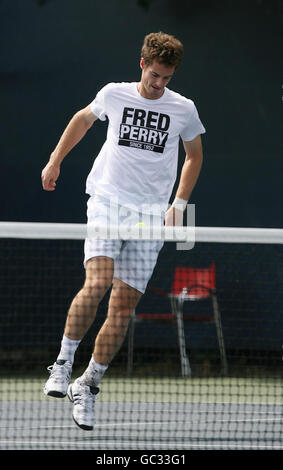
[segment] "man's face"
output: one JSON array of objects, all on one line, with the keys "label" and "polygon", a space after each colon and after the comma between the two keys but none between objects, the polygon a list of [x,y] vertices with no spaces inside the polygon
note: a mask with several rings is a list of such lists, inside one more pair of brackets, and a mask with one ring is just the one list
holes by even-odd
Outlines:
[{"label": "man's face", "polygon": [[156,61],[149,65],[146,65],[143,58],[142,58],[140,62],[142,73],[139,91],[141,95],[145,98],[150,99],[157,99],[161,97],[164,93],[164,89],[167,85],[174,74],[175,68],[174,66],[168,66],[161,64]]}]

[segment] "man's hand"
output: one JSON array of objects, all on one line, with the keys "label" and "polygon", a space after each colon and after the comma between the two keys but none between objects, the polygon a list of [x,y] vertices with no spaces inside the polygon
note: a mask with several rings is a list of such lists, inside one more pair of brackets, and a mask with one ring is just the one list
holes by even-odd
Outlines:
[{"label": "man's hand", "polygon": [[98,117],[94,115],[91,109],[91,105],[88,106],[80,110],[74,115],[64,131],[55,149],[52,153],[48,163],[42,172],[42,185],[44,190],[49,191],[54,191],[56,187],[56,182],[59,176],[61,163],[65,157],[78,143],[84,136],[88,130],[98,118]]},{"label": "man's hand", "polygon": [[43,189],[47,191],[54,191],[56,187],[56,182],[59,176],[60,172],[60,166],[53,164],[55,163],[49,162],[45,167],[42,172],[41,176]]},{"label": "man's hand", "polygon": [[171,206],[166,212],[165,217],[165,226],[182,226],[183,224],[183,211]]}]

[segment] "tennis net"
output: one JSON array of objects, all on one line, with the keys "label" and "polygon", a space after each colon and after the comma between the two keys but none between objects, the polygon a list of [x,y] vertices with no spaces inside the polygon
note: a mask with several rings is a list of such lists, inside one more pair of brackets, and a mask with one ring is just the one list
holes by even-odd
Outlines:
[{"label": "tennis net", "polygon": [[[43,388],[48,376],[47,367],[52,364],[58,355],[68,309],[72,300],[84,283],[85,271],[83,264],[84,240],[87,233],[85,224],[43,224],[1,222],[0,227],[0,324],[0,404],[1,408],[0,449],[160,450],[264,449],[283,450],[282,412],[283,408],[282,380],[283,286],[283,229],[260,229],[197,227],[193,230],[181,227],[152,230],[140,227],[123,232],[124,240],[142,239],[139,243],[155,240],[164,242],[146,290],[133,312],[126,337],[101,382],[99,397],[96,403],[96,424],[90,433],[77,428],[72,419],[72,403],[67,399],[57,399],[44,395]],[[76,352],[72,380],[84,373],[92,353],[94,340],[106,317],[111,293],[110,288],[99,304],[96,317]],[[114,227],[111,233],[95,228],[93,238],[120,238],[119,229]]]}]

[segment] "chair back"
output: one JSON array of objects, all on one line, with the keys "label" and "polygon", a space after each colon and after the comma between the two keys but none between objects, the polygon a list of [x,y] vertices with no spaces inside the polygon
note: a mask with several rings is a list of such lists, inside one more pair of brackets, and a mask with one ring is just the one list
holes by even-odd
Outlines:
[{"label": "chair back", "polygon": [[200,268],[181,266],[175,268],[175,270],[171,292],[171,295],[176,296],[183,295],[183,297],[189,300],[194,300],[203,299],[208,297],[212,295],[216,288],[215,264],[214,262],[207,268]]}]

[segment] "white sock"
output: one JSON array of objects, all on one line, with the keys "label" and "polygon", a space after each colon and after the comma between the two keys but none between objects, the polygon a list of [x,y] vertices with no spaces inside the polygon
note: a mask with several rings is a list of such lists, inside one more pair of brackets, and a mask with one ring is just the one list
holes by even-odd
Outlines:
[{"label": "white sock", "polygon": [[59,360],[63,360],[71,362],[73,365],[75,353],[79,345],[81,340],[73,340],[63,335],[63,338],[61,342],[61,349],[59,354],[57,358],[57,362]]},{"label": "white sock", "polygon": [[100,382],[102,378],[108,367],[106,364],[106,366],[95,362],[93,358],[94,357],[92,357],[86,370],[80,378],[80,382],[81,382],[92,387],[97,386]]}]

